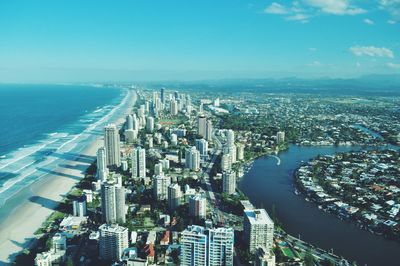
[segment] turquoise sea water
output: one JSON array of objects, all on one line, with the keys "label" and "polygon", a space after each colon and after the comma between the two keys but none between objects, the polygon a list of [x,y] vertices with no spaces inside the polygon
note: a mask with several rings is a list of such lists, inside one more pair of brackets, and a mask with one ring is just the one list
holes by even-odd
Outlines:
[{"label": "turquoise sea water", "polygon": [[16,193],[42,177],[58,166],[62,165],[63,161],[77,156],[83,148],[101,134],[103,126],[123,113],[127,103],[127,90],[110,88],[70,85],[0,85],[0,209]]}]

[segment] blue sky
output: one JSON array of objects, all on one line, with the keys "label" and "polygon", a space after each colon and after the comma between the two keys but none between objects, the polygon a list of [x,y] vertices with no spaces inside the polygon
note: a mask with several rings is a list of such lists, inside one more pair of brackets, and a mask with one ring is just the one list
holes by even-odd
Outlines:
[{"label": "blue sky", "polygon": [[45,0],[37,1],[5,0],[0,2],[0,82],[39,82],[141,80],[231,78],[253,78],[294,76],[303,77],[352,77],[367,74],[389,74],[400,73],[400,0],[300,0],[296,1],[238,0],[173,0],[111,1]]}]

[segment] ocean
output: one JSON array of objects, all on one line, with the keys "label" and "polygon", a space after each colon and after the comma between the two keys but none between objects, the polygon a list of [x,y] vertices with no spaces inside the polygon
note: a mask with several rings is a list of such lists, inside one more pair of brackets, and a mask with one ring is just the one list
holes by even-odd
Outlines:
[{"label": "ocean", "polygon": [[68,158],[77,157],[80,151],[97,137],[101,135],[104,125],[121,116],[126,109],[128,102],[127,89],[71,85],[0,85],[0,208],[4,206],[8,199],[48,173],[45,169],[55,168]]}]

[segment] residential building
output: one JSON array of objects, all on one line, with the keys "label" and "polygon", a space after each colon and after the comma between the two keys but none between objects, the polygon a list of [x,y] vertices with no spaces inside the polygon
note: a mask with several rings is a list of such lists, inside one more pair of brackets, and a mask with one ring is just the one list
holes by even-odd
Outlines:
[{"label": "residential building", "polygon": [[250,252],[254,254],[258,248],[263,247],[269,252],[272,248],[273,243],[274,227],[274,223],[267,213],[265,209],[256,209],[252,210],[244,210],[244,222],[243,226],[244,230],[244,241],[248,244]]},{"label": "residential building", "polygon": [[114,262],[119,260],[122,256],[125,249],[129,247],[128,233],[128,229],[124,227],[114,224],[112,225],[104,224],[99,227],[100,234],[99,241],[99,254],[102,259],[112,260]]},{"label": "residential building", "polygon": [[104,129],[104,143],[106,158],[106,162],[107,166],[118,167],[119,167],[121,163],[120,146],[120,140],[119,133],[118,129],[115,124],[108,124]]}]

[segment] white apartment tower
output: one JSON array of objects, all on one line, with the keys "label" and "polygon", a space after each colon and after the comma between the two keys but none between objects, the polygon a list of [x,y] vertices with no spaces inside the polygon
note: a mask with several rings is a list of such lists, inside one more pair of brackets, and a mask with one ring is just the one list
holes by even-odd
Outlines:
[{"label": "white apartment tower", "polygon": [[181,188],[178,183],[173,183],[175,184],[171,184],[168,188],[168,206],[171,211],[173,211],[178,207],[181,205],[182,196],[183,196]]},{"label": "white apartment tower", "polygon": [[205,219],[206,217],[206,208],[207,210],[206,198],[201,194],[197,194],[192,196],[189,198],[189,212],[190,216],[194,217],[198,217],[200,219]]},{"label": "white apartment tower", "polygon": [[204,115],[200,115],[198,116],[197,125],[198,131],[198,135],[202,137],[206,137],[206,126],[207,126],[206,124],[207,120],[205,116]]},{"label": "white apartment tower", "polygon": [[97,179],[103,182],[103,181],[107,180],[108,172],[106,157],[106,151],[104,147],[102,147],[98,149],[97,154]]},{"label": "white apartment tower", "polygon": [[106,156],[106,160],[107,166],[114,166],[118,167],[121,165],[120,144],[120,140],[119,133],[118,129],[115,124],[108,124],[104,129],[104,144]]},{"label": "white apartment tower", "polygon": [[169,176],[159,175],[158,176],[154,176],[153,181],[153,191],[154,197],[158,200],[167,200],[168,198],[168,188],[171,183],[171,179]]},{"label": "white apartment tower", "polygon": [[181,233],[181,265],[186,266],[204,265],[205,266],[218,266],[222,265],[227,266],[233,266],[234,244],[234,230],[231,228],[225,228],[205,229],[203,226],[191,225]]},{"label": "white apartment tower", "polygon": [[127,228],[115,224],[113,225],[104,224],[99,227],[100,234],[99,241],[99,254],[102,259],[112,260],[114,262],[119,261],[122,255],[124,250],[129,247],[128,230]]},{"label": "white apartment tower", "polygon": [[121,223],[125,223],[125,193],[125,188],[112,182],[104,182],[101,187],[101,205],[103,221],[108,224]]},{"label": "white apartment tower", "polygon": [[222,181],[223,189],[223,193],[226,193],[230,195],[235,193],[236,187],[236,172],[234,171],[226,171],[224,172],[223,173]]},{"label": "white apartment tower", "polygon": [[272,250],[274,231],[274,223],[267,213],[265,209],[257,209],[253,210],[244,210],[244,241],[248,244],[250,252],[254,254],[258,248],[264,248],[268,251]]},{"label": "white apartment tower", "polygon": [[142,179],[146,177],[146,152],[144,148],[138,147],[134,149],[132,153],[132,177],[135,178],[140,178]]}]

